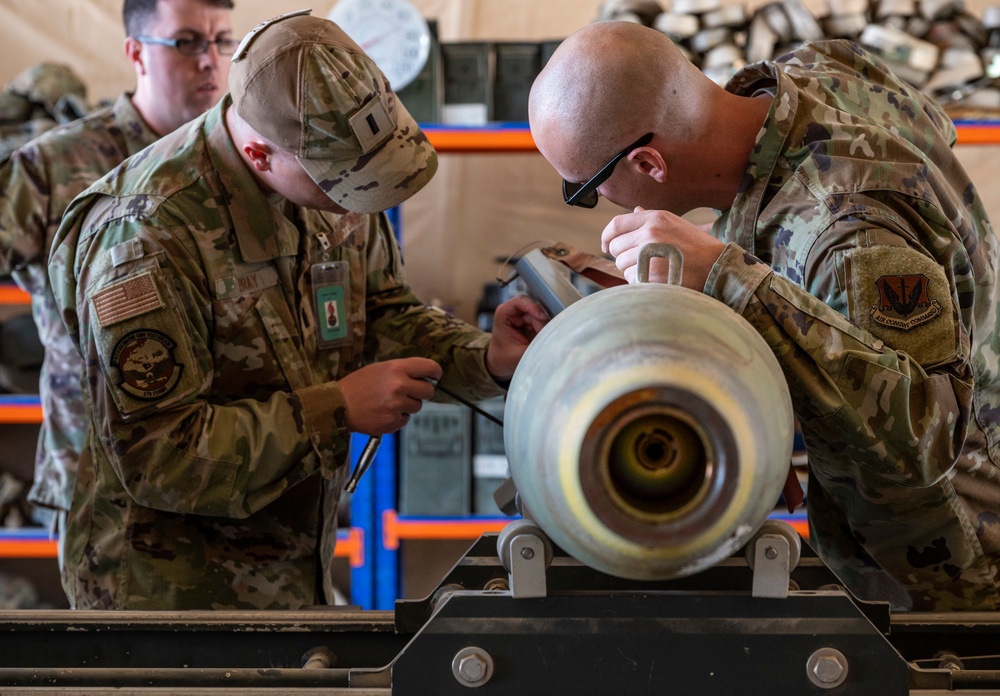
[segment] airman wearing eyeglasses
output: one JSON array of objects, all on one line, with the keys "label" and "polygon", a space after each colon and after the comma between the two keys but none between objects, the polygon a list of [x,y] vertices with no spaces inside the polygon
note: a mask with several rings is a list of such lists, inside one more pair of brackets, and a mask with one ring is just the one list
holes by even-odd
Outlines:
[{"label": "airman wearing eyeglasses", "polygon": [[[664,34],[626,22],[602,22],[586,27],[560,45],[530,90],[529,121],[537,147],[566,181],[563,192],[567,204],[595,206],[601,196],[629,211],[613,218],[602,233],[602,245],[632,282],[640,247],[652,242],[671,243],[684,254],[682,285],[720,300],[747,319],[769,343],[784,370],[808,450],[810,543],[847,586],[862,598],[888,601],[899,610],[994,610],[1000,608],[1000,355],[996,337],[1000,331],[1000,249],[981,200],[952,150],[957,131],[939,105],[892,74],[876,56],[847,41],[810,42],[778,58],[746,66],[722,88],[693,66]],[[680,217],[696,208],[713,208],[720,214],[708,231]]]},{"label": "airman wearing eyeglasses", "polygon": [[31,293],[34,317],[45,352],[39,391],[44,415],[36,456],[35,479],[28,499],[40,507],[56,510],[52,521],[60,526],[70,505],[86,423],[79,381],[84,371],[77,349],[67,335],[54,304],[46,269],[49,248],[64,211],[76,195],[128,157],[212,107],[226,92],[230,57],[236,45],[230,23],[232,0],[125,0],[123,17],[127,35],[123,51],[136,70],[135,92],[121,94],[112,106],[92,113],[82,119],[44,134],[16,152],[0,173],[0,272],[10,272],[19,285]]}]

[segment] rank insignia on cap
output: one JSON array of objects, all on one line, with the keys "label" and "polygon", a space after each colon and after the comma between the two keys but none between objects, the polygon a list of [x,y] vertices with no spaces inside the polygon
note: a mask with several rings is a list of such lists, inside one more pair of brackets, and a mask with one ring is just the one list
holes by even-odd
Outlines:
[{"label": "rank insignia on cap", "polygon": [[875,282],[879,297],[877,305],[871,307],[869,314],[874,321],[882,325],[903,330],[908,330],[932,320],[941,313],[941,307],[938,301],[929,299],[929,279],[924,274],[907,274],[905,275],[884,275],[877,278]]},{"label": "rank insignia on cap", "polygon": [[177,386],[184,366],[176,361],[174,351],[177,343],[161,332],[147,329],[131,331],[118,341],[112,353],[110,367],[117,370],[118,374],[117,386],[135,398],[149,401],[159,399],[168,394]]},{"label": "rank insignia on cap", "polygon": [[395,124],[382,101],[380,95],[376,93],[372,99],[349,119],[350,126],[361,147],[362,153],[367,154],[390,138],[395,130]]}]

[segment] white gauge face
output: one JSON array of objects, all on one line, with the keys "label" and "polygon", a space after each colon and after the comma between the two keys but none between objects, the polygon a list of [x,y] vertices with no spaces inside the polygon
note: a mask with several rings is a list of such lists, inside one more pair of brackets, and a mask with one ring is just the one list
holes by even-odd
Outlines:
[{"label": "white gauge face", "polygon": [[427,22],[416,8],[406,0],[339,0],[328,14],[328,18],[340,26],[375,62],[388,78],[393,89],[397,91],[413,81],[420,72],[429,57],[431,38]]}]

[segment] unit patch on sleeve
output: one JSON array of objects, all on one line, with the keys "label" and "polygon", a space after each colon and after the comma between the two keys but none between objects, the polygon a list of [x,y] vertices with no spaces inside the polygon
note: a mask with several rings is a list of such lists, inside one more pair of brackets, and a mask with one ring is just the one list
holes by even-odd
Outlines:
[{"label": "unit patch on sleeve", "polygon": [[885,326],[901,329],[905,331],[932,320],[941,313],[940,302],[929,298],[929,279],[924,274],[909,274],[905,275],[881,275],[874,281],[880,295],[877,304],[871,307],[869,313],[874,321]]},{"label": "unit patch on sleeve", "polygon": [[953,305],[951,288],[943,268],[933,259],[912,248],[892,245],[873,246],[845,250],[849,318],[856,324],[884,342],[887,346],[910,355],[921,364],[929,365],[948,359],[960,351],[958,318]]},{"label": "unit patch on sleeve", "polygon": [[157,400],[170,393],[178,385],[184,366],[176,361],[174,351],[177,343],[161,332],[148,329],[141,329],[130,332],[120,339],[113,349],[110,362],[111,369],[117,372],[117,386],[135,398],[146,401]]}]

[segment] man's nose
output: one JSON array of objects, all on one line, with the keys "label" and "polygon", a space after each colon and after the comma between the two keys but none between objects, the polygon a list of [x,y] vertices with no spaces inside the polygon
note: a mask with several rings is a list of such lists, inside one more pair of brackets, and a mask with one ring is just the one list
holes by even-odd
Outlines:
[{"label": "man's nose", "polygon": [[213,42],[208,45],[207,50],[199,55],[199,68],[203,70],[217,67],[222,59],[223,58],[220,53],[217,44]]}]

